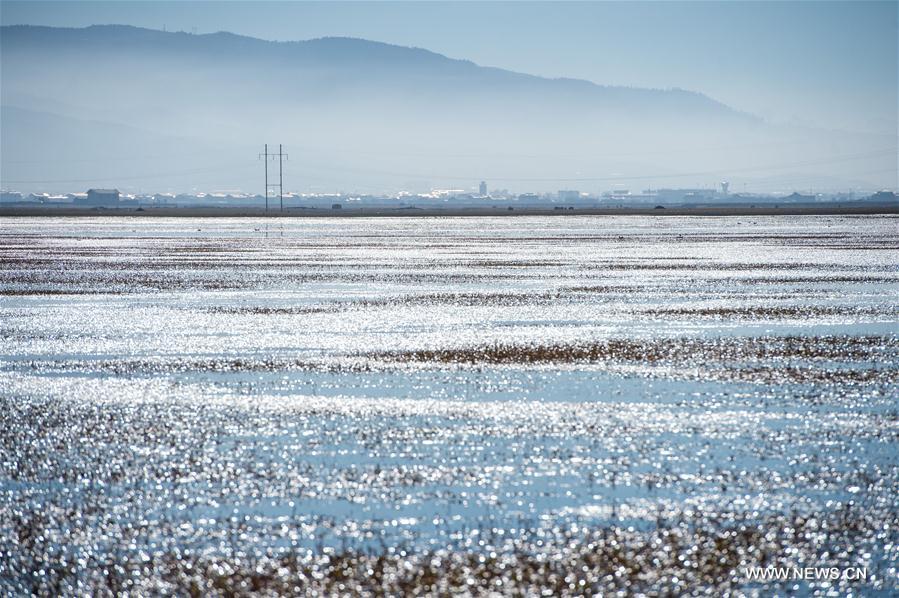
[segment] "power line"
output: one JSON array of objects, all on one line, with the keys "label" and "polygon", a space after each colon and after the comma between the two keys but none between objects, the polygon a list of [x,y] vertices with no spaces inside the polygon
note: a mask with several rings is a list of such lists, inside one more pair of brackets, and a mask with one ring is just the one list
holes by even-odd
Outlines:
[{"label": "power line", "polygon": [[[624,175],[615,175],[603,177],[554,177],[550,178],[532,177],[511,177],[491,176],[491,180],[509,182],[604,182],[646,180],[700,176],[723,176],[735,174],[787,169],[808,166],[837,163],[869,158],[896,153],[898,148],[886,148],[855,154],[839,156],[824,159],[759,167],[750,167],[662,174]],[[2,184],[47,184],[70,183],[93,183],[105,181],[126,181],[143,180],[166,177],[176,177],[238,170],[252,168],[247,164],[242,162],[227,166],[150,174],[122,176],[108,175],[91,178],[66,179],[16,180],[3,180]],[[411,178],[468,181],[478,179],[482,177],[394,172],[328,166],[319,169],[342,172]],[[279,171],[283,169],[283,160],[288,158],[288,154],[283,154],[279,145],[279,154],[268,154],[266,143],[264,154],[259,155],[266,158],[266,200],[269,188],[267,172],[267,160],[279,156]],[[279,172],[279,185],[283,210],[283,175]]]},{"label": "power line", "polygon": [[283,170],[282,151],[282,147],[279,143],[279,184],[280,206],[280,211],[283,212]]},{"label": "power line", "polygon": [[[282,145],[279,143],[279,150],[278,154],[269,154],[266,143],[264,146],[264,153],[259,154],[259,158],[264,160],[265,166],[265,209],[268,213],[268,200],[270,187],[277,186],[279,190],[280,206],[280,211],[283,211],[283,159],[287,159],[288,155],[283,153]],[[268,160],[276,157],[278,158],[279,166],[279,183],[270,185],[268,179]]]},{"label": "power line", "polygon": [[[614,175],[603,177],[513,177],[491,176],[491,180],[509,182],[605,182],[660,179],[700,176],[725,176],[737,173],[758,172],[773,170],[781,170],[800,167],[844,162],[890,154],[897,152],[897,148],[882,150],[875,150],[858,154],[840,156],[826,159],[756,167],[733,168],[714,170],[659,174],[623,175]],[[476,176],[467,176],[411,173],[332,167],[326,167],[326,169],[364,174],[410,178],[448,180],[446,181],[469,181],[481,178]]]},{"label": "power line", "polygon": [[664,149],[649,149],[624,152],[561,154],[556,152],[542,153],[516,153],[505,151],[492,151],[488,153],[446,153],[430,151],[434,146],[419,147],[414,151],[403,152],[394,150],[388,151],[381,149],[367,149],[353,146],[347,147],[312,145],[301,145],[298,149],[319,154],[323,152],[332,152],[339,155],[385,156],[400,157],[459,159],[510,158],[525,159],[531,158],[544,159],[548,158],[563,159],[583,159],[636,158],[645,156],[708,152],[718,152],[745,149],[764,149],[797,146],[815,146],[817,142],[806,139],[798,140],[720,145],[671,147]]}]

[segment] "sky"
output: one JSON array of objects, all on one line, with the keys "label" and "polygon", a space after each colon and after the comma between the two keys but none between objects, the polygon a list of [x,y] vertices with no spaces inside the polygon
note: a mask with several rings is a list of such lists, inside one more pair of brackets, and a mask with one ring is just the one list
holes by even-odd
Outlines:
[{"label": "sky", "polygon": [[328,36],[348,36],[424,48],[455,58],[540,76],[582,78],[601,84],[656,88],[682,88],[698,91],[735,108],[775,122],[871,133],[896,133],[899,102],[897,90],[899,43],[897,2],[524,2],[279,2],[247,1],[155,2],[133,1],[87,2],[78,0],[13,2],[0,0],[0,21],[3,25],[22,24],[80,27],[96,24],[128,24],[142,27],[203,33],[227,31],[270,40],[299,40]]}]

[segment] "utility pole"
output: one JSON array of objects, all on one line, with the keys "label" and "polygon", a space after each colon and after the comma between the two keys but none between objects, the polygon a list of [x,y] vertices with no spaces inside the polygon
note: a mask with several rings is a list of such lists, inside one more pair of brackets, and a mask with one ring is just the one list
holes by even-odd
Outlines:
[{"label": "utility pole", "polygon": [[283,160],[288,159],[288,155],[283,153],[283,146],[279,143],[279,150],[278,154],[269,154],[267,148],[267,144],[265,144],[263,153],[259,154],[258,158],[264,160],[265,164],[265,206],[266,214],[268,211],[268,203],[270,186],[268,176],[268,163],[269,159],[274,159],[277,155],[279,163],[279,182],[277,185],[279,189],[280,209],[283,213]]},{"label": "utility pole", "polygon": [[283,177],[282,146],[283,145],[279,144],[279,185],[280,207],[280,211],[283,212]]},{"label": "utility pole", "polygon": [[265,206],[266,214],[268,211],[268,194],[269,190],[268,179],[268,160],[267,143],[264,146],[264,153],[265,177]]}]

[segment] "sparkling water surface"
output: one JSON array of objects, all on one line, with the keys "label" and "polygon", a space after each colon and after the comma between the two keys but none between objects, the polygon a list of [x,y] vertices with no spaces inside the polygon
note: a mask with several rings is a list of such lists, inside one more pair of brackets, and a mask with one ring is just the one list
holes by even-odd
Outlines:
[{"label": "sparkling water surface", "polygon": [[[364,573],[368,558],[387,555],[398,563],[392,579],[418,574],[410,587],[381,584],[381,591],[562,592],[678,590],[766,592],[776,587],[803,593],[896,590],[899,471],[897,388],[899,357],[899,220],[890,217],[557,217],[327,219],[79,218],[5,219],[0,226],[0,426],[0,591],[72,594],[119,587],[142,593],[184,591],[187,578],[205,593],[220,591],[209,571],[229,580],[249,565],[265,585],[237,589],[283,592],[274,580],[287,557],[306,563],[308,582],[336,592],[359,590],[350,574],[333,583],[336,554]],[[866,582],[750,583],[742,569],[755,565],[867,567]],[[460,587],[415,573],[435,558],[449,560],[467,557]],[[578,560],[549,581],[513,572],[562,558]],[[695,554],[727,554],[707,563]]]}]

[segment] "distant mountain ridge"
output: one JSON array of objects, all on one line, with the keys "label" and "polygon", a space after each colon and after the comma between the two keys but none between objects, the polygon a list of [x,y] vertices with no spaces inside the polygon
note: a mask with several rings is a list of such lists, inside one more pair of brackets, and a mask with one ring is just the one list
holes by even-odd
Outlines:
[{"label": "distant mountain ridge", "polygon": [[748,118],[747,114],[738,112],[700,93],[679,89],[651,89],[601,85],[585,80],[566,78],[553,79],[490,67],[482,67],[470,61],[455,59],[427,50],[347,37],[327,37],[301,41],[283,42],[267,41],[226,32],[199,35],[181,32],[167,32],[124,25],[96,25],[81,29],[18,25],[2,27],[0,46],[4,52],[60,52],[76,53],[92,51],[126,53],[153,52],[160,56],[173,55],[179,60],[212,59],[240,64],[264,58],[279,67],[340,69],[369,77],[401,76],[415,82],[437,78],[464,78],[474,86],[505,86],[501,91],[551,91],[557,94],[585,94],[595,99],[605,95],[620,101],[646,101],[650,96],[657,102],[672,102],[680,109],[688,107]]},{"label": "distant mountain ridge", "polygon": [[[163,173],[152,183],[166,189],[213,188],[253,188],[259,184],[255,156],[262,143],[282,143],[291,150],[291,178],[299,189],[422,190],[467,178],[497,180],[510,187],[523,180],[653,175],[654,181],[667,174],[750,168],[872,148],[883,140],[772,127],[755,116],[737,111],[698,92],[605,86],[579,79],[552,79],[484,66],[424,50],[353,38],[334,37],[288,42],[267,41],[225,32],[198,35],[117,25],[99,25],[78,29],[19,25],[0,28],[0,100],[3,106],[1,139],[3,180],[60,182],[95,178],[98,185],[116,186],[116,180]],[[136,146],[142,159],[124,167],[121,147]],[[46,164],[46,147],[53,147],[54,162]],[[45,127],[40,120],[65,124]]]}]

